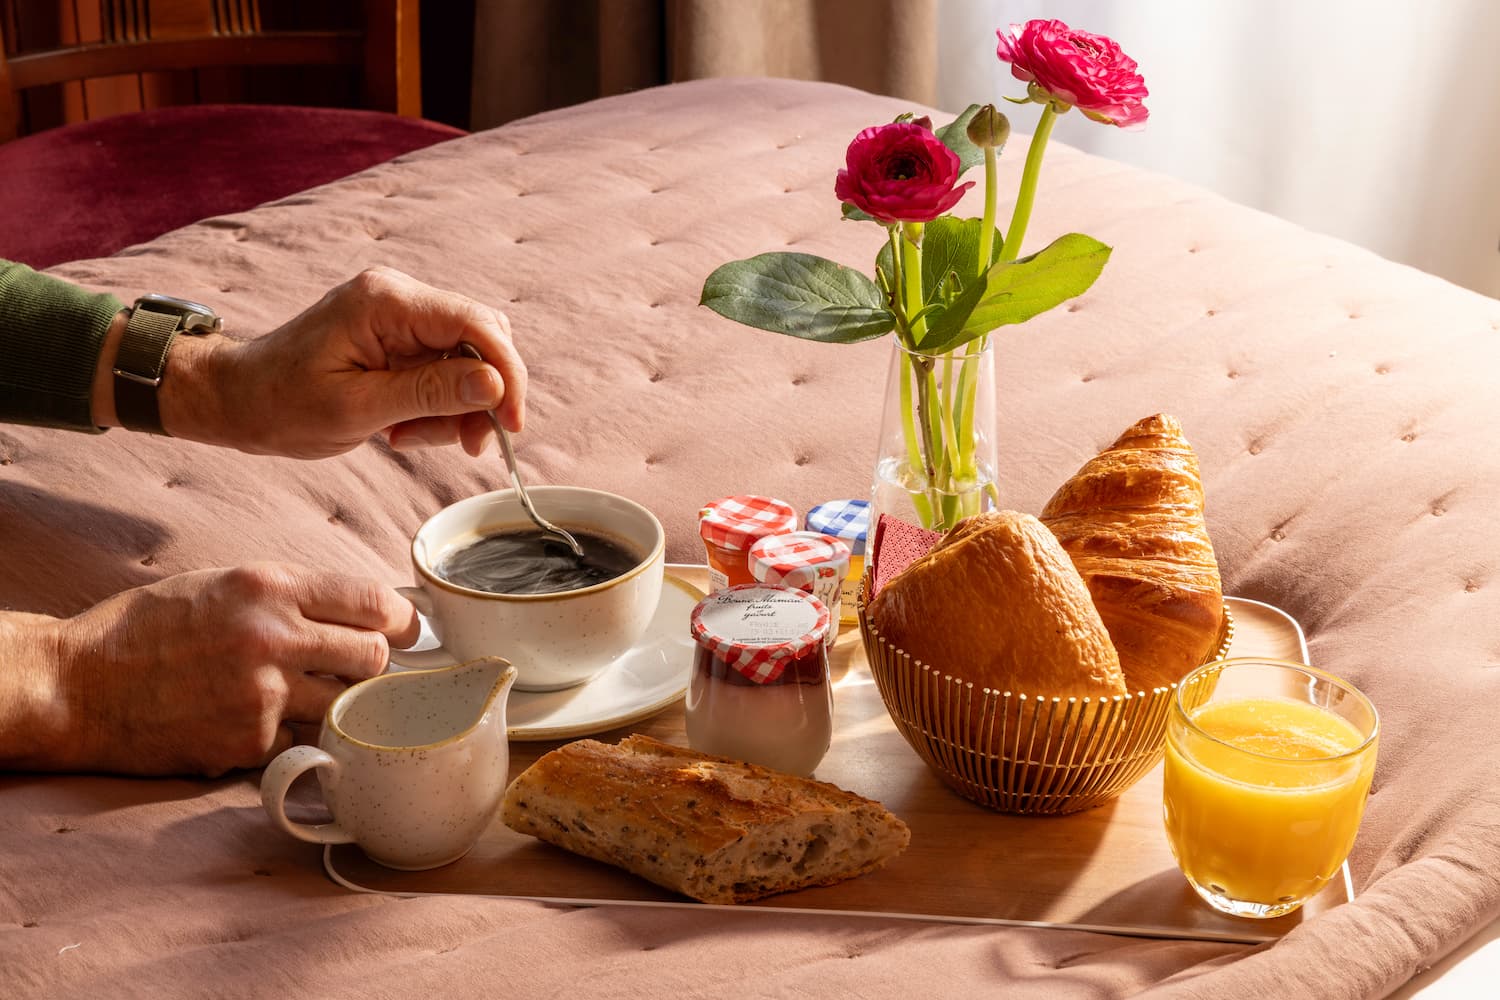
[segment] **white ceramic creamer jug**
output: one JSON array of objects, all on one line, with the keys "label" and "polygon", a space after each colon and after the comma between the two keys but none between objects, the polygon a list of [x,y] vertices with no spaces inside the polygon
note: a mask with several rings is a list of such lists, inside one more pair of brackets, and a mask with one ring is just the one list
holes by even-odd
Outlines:
[{"label": "white ceramic creamer jug", "polygon": [[[333,701],[325,717],[318,746],[296,746],[282,753],[266,768],[261,781],[261,801],[274,823],[292,836],[317,844],[357,843],[373,860],[392,868],[418,871],[458,860],[471,849],[493,819],[507,785],[509,759],[505,708],[517,670],[502,658],[487,657],[445,668],[384,674],[352,686]],[[289,787],[302,772],[317,768],[324,800],[334,820],[312,826],[287,819],[284,801]]]}]

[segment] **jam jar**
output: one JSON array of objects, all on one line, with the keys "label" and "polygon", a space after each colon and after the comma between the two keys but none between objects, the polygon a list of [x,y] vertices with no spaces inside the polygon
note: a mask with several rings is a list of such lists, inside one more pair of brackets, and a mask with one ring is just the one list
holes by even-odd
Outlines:
[{"label": "jam jar", "polygon": [[686,698],[686,732],[689,744],[697,750],[803,776],[811,775],[831,745],[833,704],[825,637],[830,627],[829,609],[813,596],[791,588],[752,584],[728,587],[701,600],[691,615],[691,633],[697,646]]},{"label": "jam jar", "polygon": [[[849,547],[841,540],[809,531],[763,537],[750,549],[749,560],[752,573],[757,582],[771,585],[792,587],[814,595],[829,609],[832,621],[840,621],[841,591],[851,558]],[[838,633],[838,626],[830,624],[825,642],[831,646]]]},{"label": "jam jar", "polygon": [[832,500],[818,505],[808,512],[805,523],[806,529],[841,540],[850,548],[851,556],[843,582],[839,615],[841,624],[857,624],[857,596],[863,576],[867,535],[869,531],[870,501],[861,499]]},{"label": "jam jar", "polygon": [[700,509],[700,535],[705,545],[710,581],[709,593],[731,586],[754,583],[748,560],[749,549],[764,536],[795,531],[798,526],[797,512],[788,504],[775,498],[756,495],[739,495],[718,499]]}]

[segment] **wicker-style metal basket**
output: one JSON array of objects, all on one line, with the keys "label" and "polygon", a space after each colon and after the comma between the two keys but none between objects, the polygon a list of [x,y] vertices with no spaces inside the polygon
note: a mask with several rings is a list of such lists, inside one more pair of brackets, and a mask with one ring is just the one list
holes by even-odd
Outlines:
[{"label": "wicker-style metal basket", "polygon": [[[866,596],[871,580],[867,572],[858,599],[859,622],[867,660],[881,696],[898,730],[935,773],[960,795],[1000,812],[1033,815],[1061,815],[1093,808],[1117,796],[1150,771],[1162,757],[1166,720],[1177,686],[1103,699],[1040,697],[981,688],[913,658],[885,641],[866,614]],[[1226,606],[1221,639],[1210,661],[1223,659],[1232,640],[1233,622]]]}]

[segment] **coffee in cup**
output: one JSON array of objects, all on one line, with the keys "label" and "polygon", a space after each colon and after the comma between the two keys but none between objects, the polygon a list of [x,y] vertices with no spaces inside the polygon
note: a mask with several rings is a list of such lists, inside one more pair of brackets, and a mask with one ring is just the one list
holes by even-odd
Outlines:
[{"label": "coffee in cup", "polygon": [[[570,552],[572,589],[547,591],[540,565],[566,552],[566,547],[527,538],[537,530],[513,490],[496,491],[458,501],[429,518],[412,538],[411,555],[418,586],[397,589],[411,600],[440,644],[438,649],[390,650],[393,664],[428,668],[484,656],[503,656],[517,667],[517,690],[546,691],[570,687],[588,681],[626,653],[650,625],[660,595],[664,569],[665,537],[661,524],[649,510],[629,499],[603,491],[567,486],[537,486],[527,491],[545,517],[578,536],[587,562],[604,564],[596,583],[585,579]],[[520,557],[506,565],[506,554]]]},{"label": "coffee in cup", "polygon": [[494,594],[536,595],[578,590],[607,582],[621,576],[641,562],[643,556],[618,541],[582,528],[573,533],[584,553],[580,556],[556,536],[534,528],[502,531],[484,536],[450,553],[434,568],[437,575],[455,585]]}]

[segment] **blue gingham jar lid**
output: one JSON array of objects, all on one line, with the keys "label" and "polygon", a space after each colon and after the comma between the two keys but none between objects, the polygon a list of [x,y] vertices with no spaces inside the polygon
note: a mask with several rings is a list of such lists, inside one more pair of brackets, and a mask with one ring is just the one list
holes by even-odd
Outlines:
[{"label": "blue gingham jar lid", "polygon": [[839,538],[848,544],[853,554],[860,555],[864,553],[869,524],[869,501],[861,499],[846,499],[829,501],[815,506],[806,514],[806,529]]}]

